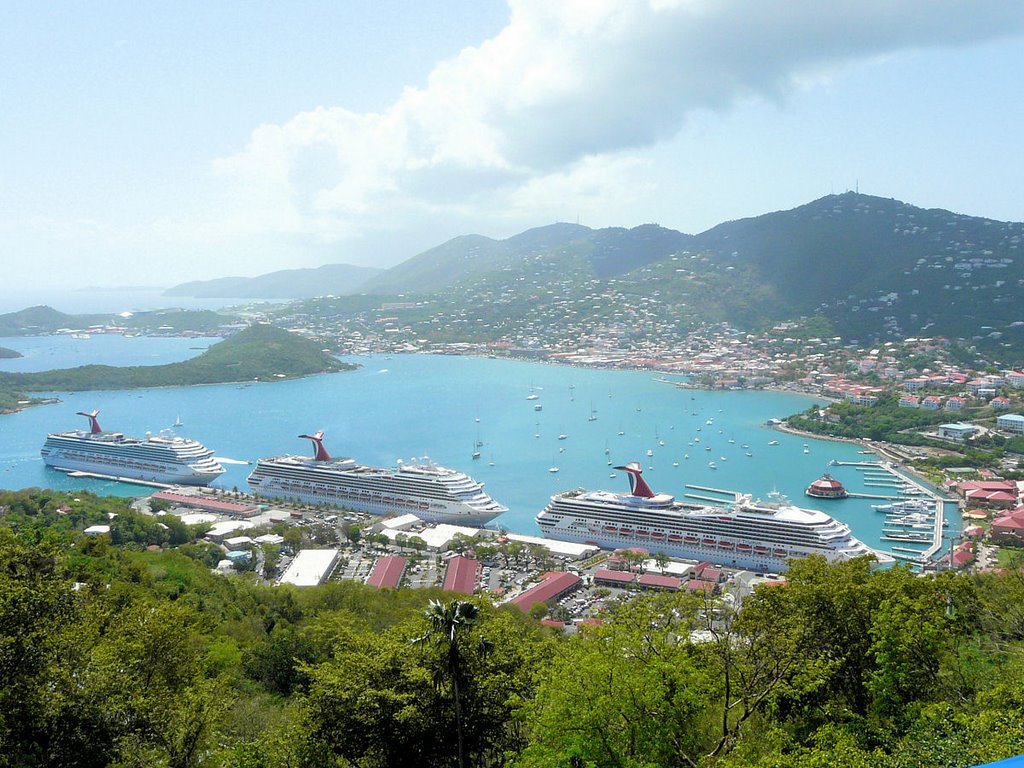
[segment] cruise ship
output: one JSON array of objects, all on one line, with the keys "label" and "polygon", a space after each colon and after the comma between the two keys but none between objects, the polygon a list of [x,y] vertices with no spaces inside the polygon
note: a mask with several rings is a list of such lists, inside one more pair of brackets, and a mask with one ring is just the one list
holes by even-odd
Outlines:
[{"label": "cruise ship", "polygon": [[643,547],[651,552],[762,572],[786,571],[788,559],[820,554],[832,562],[872,554],[881,563],[893,562],[890,556],[873,550],[853,536],[848,526],[822,512],[798,507],[779,497],[766,502],[742,495],[732,504],[718,506],[676,501],[672,495],[654,493],[643,478],[640,463],[633,462],[616,468],[628,474],[631,491],[619,494],[605,491],[572,490],[552,496],[551,503],[535,518],[545,537],[592,544],[607,548]]},{"label": "cruise ship", "polygon": [[351,458],[332,458],[323,444],[323,432],[300,436],[314,443],[313,457],[290,455],[260,459],[247,481],[253,493],[272,498],[293,499],[312,504],[325,504],[373,514],[412,513],[425,521],[481,526],[508,510],[484,492],[483,485],[461,472],[436,465],[427,459],[414,463],[398,462],[396,467],[379,468],[360,465]]},{"label": "cruise ship", "polygon": [[205,485],[224,473],[224,469],[214,457],[212,451],[195,440],[172,436],[147,436],[143,438],[128,437],[121,433],[103,431],[98,421],[99,410],[77,413],[89,419],[89,429],[49,434],[40,452],[45,464],[59,470],[69,472],[83,472],[105,476],[168,484]]}]

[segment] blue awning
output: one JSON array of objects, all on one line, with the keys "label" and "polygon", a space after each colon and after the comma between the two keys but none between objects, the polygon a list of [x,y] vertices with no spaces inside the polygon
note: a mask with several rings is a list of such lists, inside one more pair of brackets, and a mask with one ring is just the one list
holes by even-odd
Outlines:
[{"label": "blue awning", "polygon": [[1021,755],[973,767],[976,768],[1024,768],[1024,755]]}]

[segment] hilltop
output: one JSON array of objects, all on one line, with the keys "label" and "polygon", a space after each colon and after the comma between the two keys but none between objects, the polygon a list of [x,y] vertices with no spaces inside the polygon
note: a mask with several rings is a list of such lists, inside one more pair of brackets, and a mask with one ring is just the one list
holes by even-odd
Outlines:
[{"label": "hilltop", "polygon": [[195,358],[165,365],[120,367],[93,365],[31,373],[0,373],[0,390],[33,391],[53,391],[144,388],[162,386],[183,386],[298,377],[353,369],[352,365],[340,361],[322,350],[317,343],[284,330],[262,324],[251,326],[214,345]]}]

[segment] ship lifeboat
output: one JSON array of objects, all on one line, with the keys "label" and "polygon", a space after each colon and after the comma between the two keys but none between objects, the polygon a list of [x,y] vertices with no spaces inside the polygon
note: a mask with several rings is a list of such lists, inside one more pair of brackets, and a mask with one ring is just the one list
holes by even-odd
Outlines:
[{"label": "ship lifeboat", "polygon": [[752,545],[744,543],[738,543],[735,548],[740,551],[749,551],[752,549]]},{"label": "ship lifeboat", "polygon": [[651,537],[660,539],[665,537],[665,534],[660,532],[652,532]]},{"label": "ship lifeboat", "polygon": [[840,482],[826,473],[812,483],[805,491],[806,495],[814,498],[827,499],[839,499],[847,497],[848,493]]},{"label": "ship lifeboat", "polygon": [[787,551],[783,549],[775,549],[772,553],[776,556],[782,557],[787,555]]},{"label": "ship lifeboat", "polygon": [[769,548],[762,546],[754,546],[754,552],[760,554],[765,554],[769,553]]},{"label": "ship lifeboat", "polygon": [[631,535],[633,534],[633,530],[629,528],[622,528],[618,531],[623,535]]},{"label": "ship lifeboat", "polygon": [[720,549],[729,550],[733,550],[735,546],[734,542],[722,541],[718,545]]},{"label": "ship lifeboat", "polygon": [[647,537],[650,535],[649,532],[642,530],[636,530],[636,535],[640,537]]},{"label": "ship lifeboat", "polygon": [[[681,541],[683,537],[677,534],[669,534],[667,538],[670,541],[676,542]],[[693,540],[696,541],[696,539]]]},{"label": "ship lifeboat", "polygon": [[683,538],[685,543],[693,544],[698,543],[700,537],[688,535]]},{"label": "ship lifeboat", "polygon": [[604,526],[604,531],[608,533],[617,533],[618,529],[614,526]]},{"label": "ship lifeboat", "polygon": [[706,538],[701,542],[705,546],[711,547],[715,546],[716,542],[714,539]]}]

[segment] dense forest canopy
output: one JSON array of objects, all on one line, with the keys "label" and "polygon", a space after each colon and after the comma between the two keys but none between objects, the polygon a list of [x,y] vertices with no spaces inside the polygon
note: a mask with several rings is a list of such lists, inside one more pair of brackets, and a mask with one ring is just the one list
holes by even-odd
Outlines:
[{"label": "dense forest canopy", "polygon": [[[726,601],[683,594],[648,595],[616,604],[599,624],[564,638],[510,607],[495,606],[486,597],[456,598],[430,590],[379,591],[351,582],[304,589],[261,585],[251,573],[226,578],[211,572],[193,530],[132,511],[125,500],[31,489],[0,493],[0,766],[391,766],[778,766],[965,766],[1024,752],[1024,572],[919,576],[902,568],[874,571],[864,559],[833,566],[814,558],[794,563],[786,585],[762,586],[737,609]],[[111,522],[110,536],[84,537],[79,531],[100,519]]]}]

